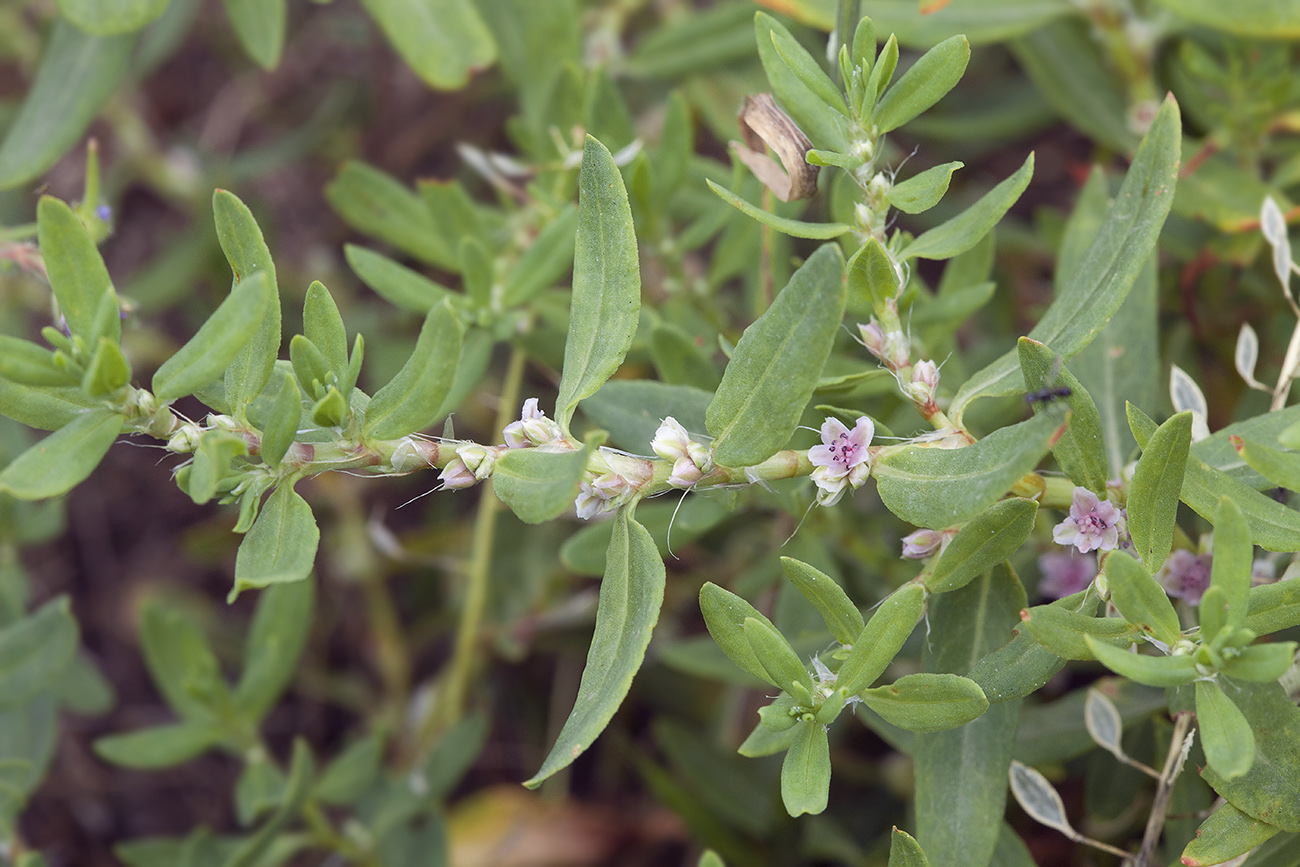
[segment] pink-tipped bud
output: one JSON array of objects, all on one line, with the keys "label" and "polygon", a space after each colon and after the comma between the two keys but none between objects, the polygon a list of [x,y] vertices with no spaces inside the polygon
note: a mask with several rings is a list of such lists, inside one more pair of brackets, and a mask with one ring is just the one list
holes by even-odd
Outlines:
[{"label": "pink-tipped bud", "polygon": [[479,480],[460,458],[453,458],[440,473],[439,478],[445,488],[455,490],[471,487],[476,484]]}]

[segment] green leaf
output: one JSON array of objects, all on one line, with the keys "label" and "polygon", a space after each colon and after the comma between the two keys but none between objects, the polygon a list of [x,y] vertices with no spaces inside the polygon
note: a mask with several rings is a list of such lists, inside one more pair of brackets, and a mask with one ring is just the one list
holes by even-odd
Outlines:
[{"label": "green leaf", "polygon": [[871,117],[871,124],[881,133],[886,133],[903,125],[935,104],[955,86],[963,75],[970,57],[970,46],[965,36],[958,35],[941,42],[929,50],[882,95]]},{"label": "green leaf", "polygon": [[888,867],[930,867],[929,862],[919,844],[912,836],[894,826],[890,838],[890,849]]},{"label": "green leaf", "polygon": [[781,789],[782,801],[789,815],[819,814],[825,810],[828,803],[831,769],[828,737],[826,727],[815,720],[807,720],[800,723],[782,765],[781,776]]},{"label": "green leaf", "polygon": [[1016,552],[1032,532],[1038,504],[1032,500],[1012,497],[995,503],[963,526],[943,550],[929,575],[923,576],[922,582],[931,593],[942,593],[958,589]]},{"label": "green leaf", "polygon": [[[457,269],[457,250],[441,235],[423,199],[391,176],[361,162],[348,161],[325,189],[325,198],[343,220],[358,231],[389,244],[427,263],[452,271]],[[348,262],[357,268],[350,257]],[[427,307],[416,311],[425,312]]]},{"label": "green leaf", "polygon": [[283,830],[299,813],[310,790],[314,772],[314,765],[310,747],[299,737],[294,742],[288,777],[277,811],[253,836],[244,841],[224,863],[221,867],[251,867],[258,864],[261,857],[271,847]]},{"label": "green leaf", "polygon": [[[1124,300],[1154,248],[1172,201],[1181,145],[1181,126],[1177,103],[1168,98],[1156,116],[1092,244],[1049,309],[1029,335],[1069,360],[1099,333]],[[964,382],[954,399],[951,412],[959,419],[966,406],[978,396],[1013,394],[1020,386],[1015,354],[1011,351]]]},{"label": "green leaf", "polygon": [[1223,674],[1230,677],[1253,682],[1264,683],[1277,681],[1288,671],[1293,663],[1297,647],[1297,642],[1257,644],[1243,648],[1239,655],[1227,661],[1221,669]]},{"label": "green leaf", "polygon": [[116,90],[128,71],[134,40],[131,36],[100,37],[88,35],[67,21],[59,20],[55,24],[31,86],[26,92],[22,105],[9,124],[0,152],[0,190],[14,188],[37,179],[74,145]]},{"label": "green leaf", "polygon": [[240,359],[261,335],[261,330],[273,305],[273,282],[262,272],[236,283],[231,292],[199,329],[197,333],[155,372],[152,382],[153,393],[159,401],[168,402],[187,396],[227,375],[240,364]]},{"label": "green leaf", "polygon": [[271,586],[260,595],[246,641],[244,667],[234,693],[234,706],[249,719],[259,722],[274,705],[296,672],[313,623],[315,604],[315,583],[309,580]]},{"label": "green leaf", "polygon": [[[1151,256],[1140,272],[1128,296],[1097,337],[1074,358],[1071,368],[1097,405],[1100,415],[1110,478],[1119,478],[1136,446],[1125,417],[1125,401],[1131,401],[1140,406],[1153,405],[1159,396],[1157,306],[1158,285],[1155,256]],[[1054,277],[1057,294],[1061,293],[1095,237],[1109,206],[1109,188],[1104,171],[1097,165],[1085,184],[1065,228]]]},{"label": "green leaf", "polygon": [[344,247],[345,259],[359,279],[391,304],[407,310],[424,314],[441,301],[453,296],[447,288],[387,257],[359,246],[349,244]]},{"label": "green leaf", "polygon": [[759,56],[775,97],[794,122],[818,148],[843,152],[848,146],[848,121],[842,114],[832,109],[795,73],[778,52],[773,36],[795,41],[787,29],[774,18],[761,11],[754,14],[754,27]]},{"label": "green leaf", "polygon": [[223,0],[227,16],[244,51],[251,59],[264,69],[271,70],[278,66],[285,39],[287,11],[285,0]]},{"label": "green leaf", "polygon": [[1250,726],[1241,711],[1215,683],[1199,681],[1195,684],[1196,719],[1201,736],[1201,742],[1209,764],[1216,774],[1226,779],[1241,777],[1250,769],[1255,757],[1255,739]]},{"label": "green leaf", "polygon": [[1191,440],[1192,417],[1190,412],[1183,412],[1169,418],[1156,431],[1145,445],[1134,472],[1127,503],[1128,526],[1139,556],[1149,572],[1156,572],[1165,561],[1172,546],[1178,506]]},{"label": "green leaf", "polygon": [[1019,424],[1000,429],[972,444],[959,449],[943,449],[916,445],[881,454],[873,469],[881,499],[889,510],[902,519],[919,527],[944,528],[969,520],[1003,496],[1045,456],[1061,421],[1043,413]]},{"label": "green leaf", "polygon": [[1235,435],[1229,438],[1238,453],[1248,466],[1273,484],[1293,491],[1300,490],[1300,454],[1279,450]]},{"label": "green leaf", "polygon": [[[1246,517],[1254,543],[1270,551],[1300,551],[1300,514],[1255,490],[1232,476],[1208,465],[1198,458],[1194,449],[1189,457],[1179,498],[1201,516],[1212,521],[1220,496],[1231,498]],[[1140,446],[1145,446],[1156,429],[1156,424],[1138,408],[1130,404],[1128,410],[1130,426]]]},{"label": "green leaf", "polygon": [[85,411],[62,427],[22,453],[0,472],[0,491],[22,500],[42,499],[63,494],[87,478],[103,458],[124,426],[125,416],[105,408]]},{"label": "green leaf", "polygon": [[923,171],[905,181],[893,185],[887,196],[889,204],[901,211],[910,214],[921,213],[935,206],[948,190],[952,175],[956,170],[965,167],[963,162],[953,161]]},{"label": "green leaf", "polygon": [[851,227],[842,223],[819,223],[802,221],[778,216],[754,205],[727,189],[706,178],[707,186],[723,200],[760,223],[790,236],[818,240],[829,240],[849,232]]},{"label": "green leaf", "polygon": [[184,489],[196,504],[203,504],[214,498],[222,480],[231,473],[233,459],[247,453],[248,446],[243,437],[218,427],[202,432]]},{"label": "green leaf", "polygon": [[595,393],[621,364],[635,334],[640,310],[640,280],[636,237],[626,190],[612,157],[603,144],[588,135],[579,180],[580,194],[570,321],[556,411],[556,422],[567,431],[574,409],[581,400]]},{"label": "green leaf", "polygon": [[924,610],[926,593],[920,584],[909,582],[882,601],[856,640],[837,673],[836,686],[847,698],[859,694],[881,676],[912,633]]},{"label": "green leaf", "polygon": [[114,764],[135,769],[161,769],[185,763],[221,742],[223,734],[216,724],[207,720],[191,720],[174,724],[151,727],[130,733],[103,737],[94,742],[94,751],[103,759]]},{"label": "green leaf", "polygon": [[51,288],[70,331],[88,342],[92,339],[96,311],[106,290],[111,287],[111,281],[104,263],[87,229],[75,212],[63,201],[44,195],[38,205],[38,238]]},{"label": "green leaf", "polygon": [[224,381],[226,400],[237,418],[242,418],[245,406],[258,395],[270,379],[281,343],[281,310],[274,264],[260,228],[247,206],[234,195],[224,190],[216,190],[213,197],[213,209],[218,240],[233,272],[232,296],[237,285],[259,274],[265,274],[270,289],[269,302],[259,329],[226,370]]},{"label": "green leaf", "polygon": [[298,581],[306,579],[313,567],[320,534],[310,506],[286,481],[274,490],[263,506],[255,522],[239,546],[235,566],[235,583],[230,594],[232,598],[245,589]]},{"label": "green leaf", "polygon": [[[807,51],[786,30],[773,28],[770,32],[770,37],[777,54],[799,81],[827,108],[845,117],[849,115],[849,109],[840,90]],[[805,106],[805,110],[812,110]]]},{"label": "green leaf", "polygon": [[899,278],[892,259],[878,239],[870,237],[850,259],[847,266],[847,305],[850,310],[888,310],[898,297],[901,289]]},{"label": "green leaf", "polygon": [[82,379],[81,388],[89,395],[99,397],[113,394],[130,382],[131,376],[131,368],[119,344],[106,337],[101,337]]},{"label": "green leaf", "polygon": [[789,557],[781,557],[781,564],[788,579],[798,588],[800,592],[819,612],[831,633],[840,644],[849,645],[856,641],[866,625],[859,609],[854,605],[845,592],[831,577],[810,565]]},{"label": "green leaf", "polygon": [[1070,407],[1070,423],[1051,450],[1061,468],[1074,483],[1096,492],[1103,492],[1109,477],[1100,415],[1095,403],[1079,381],[1063,365],[1049,348],[1025,336],[1018,341],[1019,359],[1027,391],[1027,397],[1036,413],[1048,411],[1046,402],[1029,399],[1033,394],[1043,389],[1067,388],[1070,394],[1055,399]]},{"label": "green leaf", "polygon": [[326,804],[343,805],[351,803],[361,797],[379,775],[384,753],[384,737],[376,731],[352,743],[341,752],[323,769],[312,790],[312,797]]},{"label": "green leaf", "polygon": [[303,323],[303,334],[322,354],[329,368],[337,378],[337,384],[341,384],[346,378],[349,365],[348,343],[345,326],[337,306],[326,287],[319,281],[313,281],[308,288],[304,304]]},{"label": "green leaf", "polygon": [[[933,864],[949,867],[986,867],[997,843],[1005,806],[1008,772],[1021,704],[1013,699],[990,707],[983,715],[961,727],[947,731],[917,734],[914,742],[917,837]],[[924,672],[963,674],[978,660],[1007,641],[1027,600],[1011,569],[1000,566],[957,591],[932,597],[929,614],[931,634],[943,636],[943,642],[930,641],[921,661]]]},{"label": "green leaf", "polygon": [[923,233],[902,249],[899,259],[918,258],[936,260],[949,259],[974,247],[998,222],[1021,195],[1032,177],[1034,166],[1034,154],[1030,153],[1018,171],[1001,182],[960,214]]},{"label": "green leaf", "polygon": [[702,408],[707,408],[708,401],[721,380],[721,374],[711,358],[710,347],[700,345],[701,338],[694,337],[684,329],[673,324],[665,322],[656,325],[651,329],[649,347],[656,371],[664,384],[680,387],[694,387],[695,392],[708,395]]},{"label": "green leaf", "polygon": [[74,370],[65,365],[56,364],[54,352],[31,341],[0,334],[0,376],[22,386],[65,386],[79,384]]},{"label": "green leaf", "polygon": [[274,470],[278,470],[281,462],[296,438],[302,411],[302,402],[301,393],[293,376],[282,376],[282,382],[261,437],[260,452],[263,461]]},{"label": "green leaf", "polygon": [[68,596],[59,596],[43,605],[33,613],[0,629],[0,708],[10,708],[26,704],[55,684],[72,661],[80,639],[78,624],[71,614]]},{"label": "green leaf", "polygon": [[933,732],[944,731],[961,726],[979,717],[989,708],[989,702],[978,685],[968,678],[954,674],[920,673],[904,676],[894,683],[862,691],[861,696],[866,705],[890,723],[906,730],[916,732]]},{"label": "green leaf", "polygon": [[1180,862],[1189,867],[1206,867],[1224,863],[1248,852],[1280,832],[1279,828],[1253,818],[1228,803],[1224,803],[1209,816],[1199,827],[1194,838],[1181,853]]},{"label": "green leaf", "polygon": [[1226,629],[1233,630],[1244,626],[1247,614],[1253,562],[1250,528],[1240,508],[1229,497],[1221,497],[1216,509],[1214,521],[1214,553],[1211,572],[1211,586],[1220,588],[1224,592],[1227,611]]},{"label": "green leaf", "polygon": [[62,16],[84,31],[96,36],[107,36],[128,33],[140,29],[160,16],[166,10],[169,0],[58,0],[57,5]]},{"label": "green leaf", "polygon": [[662,604],[666,577],[664,566],[647,531],[631,517],[630,508],[624,507],[618,514],[607,557],[607,570],[601,585],[594,634],[574,707],[549,755],[538,772],[524,784],[531,789],[569,764],[587,749],[608,723],[626,695],[636,672],[640,667]]},{"label": "green leaf", "polygon": [[1063,659],[1078,660],[1091,660],[1095,658],[1084,637],[1089,636],[1114,646],[1126,649],[1142,637],[1138,629],[1127,621],[1117,617],[1097,617],[1052,604],[1036,606],[1022,613],[1022,619],[1033,638],[1050,652]]},{"label": "green leaf", "polygon": [[1031,32],[1056,17],[1076,13],[1076,9],[1066,0],[955,0],[942,8],[942,14],[934,14],[935,10],[919,5],[913,0],[873,0],[870,15],[879,33],[895,33],[899,42],[909,48],[923,50],[955,34],[963,34],[975,45],[1003,42],[1018,35]]},{"label": "green leaf", "polygon": [[525,523],[541,523],[554,519],[570,508],[578,494],[589,458],[597,442],[590,439],[585,448],[574,451],[553,452],[536,449],[513,449],[502,454],[494,464],[491,477],[493,492]]},{"label": "green leaf", "polygon": [[1085,635],[1084,639],[1096,659],[1116,673],[1142,684],[1158,687],[1180,686],[1194,681],[1200,676],[1193,659],[1190,655],[1170,656],[1151,656],[1134,653],[1114,647],[1089,635]]},{"label": "green leaf", "polygon": [[1165,6],[1178,16],[1219,31],[1223,31],[1238,36],[1248,36],[1269,39],[1292,39],[1300,37],[1300,9],[1286,0],[1247,0],[1227,6],[1215,0],[1156,0],[1159,4]]},{"label": "green leaf", "polygon": [[1168,646],[1177,641],[1181,631],[1179,619],[1164,589],[1133,556],[1118,550],[1110,553],[1104,561],[1103,570],[1110,584],[1112,602],[1126,620]]},{"label": "green leaf", "polygon": [[759,659],[745,635],[744,624],[749,619],[764,621],[775,630],[774,626],[756,609],[741,597],[711,582],[706,582],[701,589],[699,598],[700,606],[708,631],[718,645],[738,667],[765,682],[776,685]]},{"label": "green leaf", "polygon": [[1039,689],[1064,667],[1065,660],[1044,647],[1036,640],[1028,629],[1014,630],[1012,640],[980,660],[968,675],[978,683],[990,701],[994,703],[1021,698]]},{"label": "green leaf", "polygon": [[1250,684],[1230,681],[1221,685],[1231,691],[1232,702],[1249,723],[1255,742],[1255,760],[1246,774],[1235,778],[1226,777],[1212,763],[1201,771],[1203,778],[1232,805],[1250,816],[1291,832],[1300,831],[1300,711],[1277,684]]},{"label": "green leaf", "polygon": [[745,330],[735,348],[706,416],[708,432],[714,436],[714,458],[719,465],[734,467],[751,466],[762,462],[786,445],[814,391],[844,313],[846,297],[842,256],[837,245],[823,245],[798,269],[767,311]]},{"label": "green leaf", "polygon": [[418,76],[431,87],[441,90],[455,90],[465,86],[474,72],[486,68],[496,60],[497,50],[492,35],[474,5],[454,0],[362,0],[362,5],[377,22],[396,51]]},{"label": "green leaf", "polygon": [[768,675],[768,680],[799,701],[809,701],[814,685],[807,669],[797,653],[776,627],[765,618],[751,618],[746,619],[742,627],[745,636],[754,652],[755,657]]},{"label": "green leaf", "polygon": [[362,431],[364,437],[375,440],[395,439],[426,427],[437,420],[453,383],[462,348],[464,327],[448,302],[443,302],[428,311],[412,354],[391,381],[376,392],[367,407]]},{"label": "green leaf", "polygon": [[141,612],[140,633],[142,651],[153,681],[169,706],[180,716],[195,719],[213,719],[224,708],[228,698],[228,688],[221,674],[216,657],[203,631],[185,611],[168,606],[159,599],[146,600]]},{"label": "green leaf", "polygon": [[1265,635],[1300,624],[1300,582],[1288,580],[1251,588],[1248,598],[1248,613],[1245,627],[1260,635]]}]

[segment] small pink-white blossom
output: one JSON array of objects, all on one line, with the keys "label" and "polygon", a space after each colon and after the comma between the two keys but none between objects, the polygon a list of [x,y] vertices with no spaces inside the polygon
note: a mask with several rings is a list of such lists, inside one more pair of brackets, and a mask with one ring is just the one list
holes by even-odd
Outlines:
[{"label": "small pink-white blossom", "polygon": [[635,488],[623,477],[611,471],[582,481],[575,505],[578,517],[587,520],[602,513],[615,510],[629,500]]},{"label": "small pink-white blossom", "polygon": [[537,398],[528,398],[523,405],[520,420],[508,424],[503,432],[506,443],[511,449],[533,447],[548,443],[563,437],[562,431],[554,421],[547,418],[539,408]]},{"label": "small pink-white blossom", "polygon": [[1086,488],[1075,486],[1069,516],[1053,529],[1053,538],[1058,544],[1073,545],[1081,554],[1095,550],[1114,550],[1120,545],[1120,535],[1124,522],[1122,510],[1109,500],[1103,501]]},{"label": "small pink-white blossom", "polygon": [[446,489],[455,490],[467,488],[476,484],[479,480],[461,459],[457,457],[452,459],[441,472],[438,478]]},{"label": "small pink-white blossom", "polygon": [[1156,574],[1156,579],[1165,589],[1169,596],[1181,599],[1193,606],[1199,605],[1203,595],[1210,585],[1212,568],[1212,555],[1208,553],[1197,554],[1185,549],[1176,549],[1170,554]]},{"label": "small pink-white blossom", "polygon": [[919,529],[902,538],[902,558],[918,560],[926,558],[942,551],[955,535],[955,531],[927,529]]},{"label": "small pink-white blossom", "polygon": [[692,439],[684,427],[670,415],[663,420],[651,442],[652,449],[661,459],[673,461],[673,468],[668,483],[679,488],[690,488],[713,467],[708,448]]},{"label": "small pink-white blossom", "polygon": [[829,506],[837,502],[847,487],[856,488],[861,486],[869,475],[871,467],[871,454],[869,447],[874,434],[874,424],[869,417],[859,417],[851,431],[837,419],[827,418],[821,428],[822,444],[811,448],[807,454],[814,468],[810,476],[818,487],[817,500],[820,505]]},{"label": "small pink-white blossom", "polygon": [[1038,566],[1042,579],[1038,586],[1038,593],[1047,598],[1057,599],[1072,595],[1086,589],[1097,575],[1096,558],[1090,554],[1080,554],[1072,549],[1065,552],[1055,552],[1044,554],[1038,558]]}]

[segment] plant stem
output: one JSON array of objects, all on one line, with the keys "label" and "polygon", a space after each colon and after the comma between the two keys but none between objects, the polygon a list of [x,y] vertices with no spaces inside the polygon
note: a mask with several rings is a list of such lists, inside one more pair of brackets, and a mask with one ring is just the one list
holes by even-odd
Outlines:
[{"label": "plant stem", "polygon": [[1183,712],[1176,715],[1175,727],[1154,800],[1138,856],[1133,863],[1133,867],[1148,867],[1152,862],[1168,810],[1172,789],[1182,767],[1184,742],[1189,735],[1189,731],[1194,715],[1189,712]]},{"label": "plant stem", "polygon": [[[464,713],[468,685],[477,666],[481,625],[487,600],[494,533],[500,502],[494,494],[485,490],[481,495],[475,520],[470,558],[466,574],[465,596],[462,605],[455,646],[444,686],[432,710],[421,726],[416,739],[416,756],[423,755],[436,741],[440,734],[460,719]],[[518,404],[525,362],[524,352],[519,347],[513,347],[504,378],[494,428],[494,439],[501,440],[504,427],[514,418]]]}]

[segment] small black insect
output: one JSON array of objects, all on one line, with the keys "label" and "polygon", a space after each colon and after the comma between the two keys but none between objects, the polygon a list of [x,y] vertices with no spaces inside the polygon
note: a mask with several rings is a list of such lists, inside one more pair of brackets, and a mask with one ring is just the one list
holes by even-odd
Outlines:
[{"label": "small black insect", "polygon": [[1067,386],[1056,386],[1054,387],[1046,387],[1035,391],[1027,392],[1024,396],[1025,402],[1031,406],[1036,403],[1048,404],[1057,399],[1070,397],[1073,391]]}]

